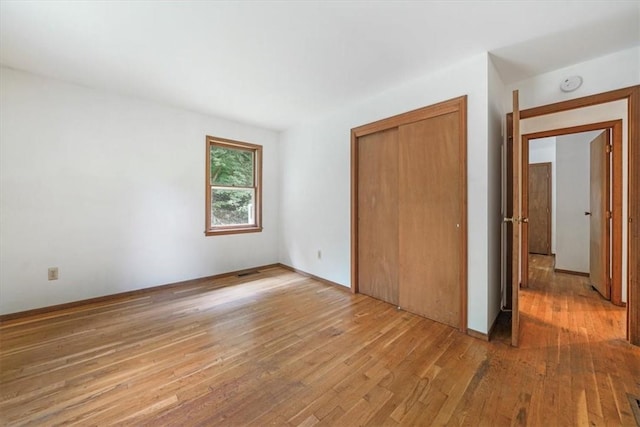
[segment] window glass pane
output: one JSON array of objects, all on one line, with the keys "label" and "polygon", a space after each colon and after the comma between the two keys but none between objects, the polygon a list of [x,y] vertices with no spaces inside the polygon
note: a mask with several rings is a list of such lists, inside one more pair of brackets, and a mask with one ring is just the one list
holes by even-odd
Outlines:
[{"label": "window glass pane", "polygon": [[212,188],[211,193],[212,206],[211,207],[211,226],[241,225],[246,224],[252,225],[255,223],[254,216],[254,189],[226,189]]},{"label": "window glass pane", "polygon": [[250,151],[210,145],[210,163],[211,167],[210,174],[210,184],[224,186],[251,187],[254,185],[254,153]]}]

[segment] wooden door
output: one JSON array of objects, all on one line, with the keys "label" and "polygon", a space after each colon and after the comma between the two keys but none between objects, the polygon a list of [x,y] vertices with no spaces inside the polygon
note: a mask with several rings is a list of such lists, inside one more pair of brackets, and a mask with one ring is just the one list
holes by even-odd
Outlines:
[{"label": "wooden door", "polygon": [[611,288],[609,278],[609,220],[607,214],[609,210],[609,158],[608,154],[609,138],[609,131],[607,130],[599,134],[590,144],[590,236],[589,275],[591,284],[606,299],[611,299]]},{"label": "wooden door", "polygon": [[551,255],[551,215],[552,179],[551,174],[552,172],[551,163],[538,163],[534,164],[529,164],[528,185],[528,218],[529,220],[528,225],[529,229],[528,238],[528,252],[538,254]]},{"label": "wooden door", "polygon": [[454,327],[460,327],[461,270],[462,254],[460,237],[463,212],[459,195],[462,187],[460,170],[462,163],[460,148],[459,111],[404,125],[399,127],[400,154],[399,203],[401,207],[399,215],[400,292],[399,297],[402,308]]},{"label": "wooden door", "polygon": [[359,137],[358,150],[359,165],[358,170],[358,263],[359,267],[358,288],[361,293],[398,305],[398,267],[399,263],[398,242],[398,129],[394,128]]},{"label": "wooden door", "polygon": [[519,342],[519,290],[523,275],[528,273],[523,267],[523,263],[527,255],[522,240],[523,221],[522,208],[522,197],[523,193],[522,176],[523,167],[522,148],[522,141],[520,133],[519,95],[517,89],[513,93],[513,138],[512,151],[513,155],[512,159],[512,196],[513,216],[510,221],[513,223],[512,232],[512,346],[518,346]]},{"label": "wooden door", "polygon": [[[509,113],[506,117],[506,133],[507,135],[505,159],[505,172],[506,176],[505,189],[506,193],[505,198],[505,210],[504,214],[506,218],[514,218],[513,209],[513,114]],[[506,239],[504,251],[505,289],[504,304],[504,308],[509,310],[512,309],[512,292],[513,288],[512,283],[512,278],[513,228],[513,222],[505,221],[505,227]]]},{"label": "wooden door", "polygon": [[528,195],[529,157],[529,142],[527,138],[523,138],[519,130],[520,144],[520,163],[521,167],[520,172],[520,210],[519,221],[520,233],[519,237],[520,241],[520,279],[519,288],[524,288],[528,287],[529,274],[529,253],[528,249],[529,245],[529,199]]}]

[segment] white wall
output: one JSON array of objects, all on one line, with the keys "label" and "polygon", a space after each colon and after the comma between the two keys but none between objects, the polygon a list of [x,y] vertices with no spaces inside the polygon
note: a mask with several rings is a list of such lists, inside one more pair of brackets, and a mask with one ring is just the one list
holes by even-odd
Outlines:
[{"label": "white wall", "polygon": [[[350,281],[350,128],[467,93],[468,97],[468,280],[469,286],[468,327],[486,333],[497,312],[495,280],[497,220],[496,165],[497,117],[510,109],[510,90],[519,88],[522,108],[570,99],[640,83],[640,48],[634,48],[528,79],[509,86],[500,109],[497,101],[504,88],[487,54],[482,54],[288,130],[281,135],[258,128],[110,94],[2,68],[0,74],[2,96],[0,107],[0,253],[0,314],[146,287],[279,261],[348,286]],[[203,229],[204,134],[264,144],[264,233],[204,238]],[[566,95],[558,90],[559,81],[571,74],[582,74],[585,82],[580,90]],[[529,122],[529,130],[576,124],[580,119],[559,115],[544,124]],[[47,282],[45,270],[52,265],[60,267],[60,281]],[[623,142],[626,154],[626,124]],[[623,190],[627,194],[625,172]]]},{"label": "white wall", "polygon": [[[1,67],[0,142],[0,253],[0,314],[8,313],[100,296],[278,262],[278,133],[97,91]],[[264,145],[264,232],[240,235],[204,237],[204,214],[205,138],[207,134]],[[59,281],[47,281],[47,267],[59,266]]]},{"label": "white wall", "polygon": [[565,270],[589,273],[590,218],[583,213],[590,210],[590,147],[589,142],[595,138],[599,132],[588,132],[584,133],[567,135],[557,137],[556,151],[557,167],[557,190],[558,194],[557,217],[558,230],[556,260],[555,268]]},{"label": "white wall", "polygon": [[529,164],[540,163],[551,163],[551,182],[552,186],[551,205],[551,219],[552,223],[551,238],[551,249],[552,253],[556,254],[557,216],[557,181],[556,154],[556,137],[550,137],[529,140]]},{"label": "white wall", "polygon": [[488,63],[488,134],[487,143],[488,161],[487,165],[488,181],[487,206],[488,212],[487,218],[488,236],[487,242],[488,264],[488,307],[487,328],[490,329],[500,312],[502,299],[502,283],[501,258],[503,225],[502,186],[502,158],[504,145],[505,115],[501,100],[504,98],[505,86],[490,57]]},{"label": "white wall", "polygon": [[[505,111],[512,111],[511,98],[511,92],[515,89],[519,90],[520,109],[524,109],[591,95],[636,85],[640,83],[640,46],[614,53],[543,74],[509,85],[504,101]],[[567,93],[560,91],[559,86],[563,79],[575,75],[580,75],[583,79],[582,87],[573,92]]]},{"label": "white wall", "polygon": [[[487,195],[493,193],[488,189],[487,130],[487,68],[488,54],[482,54],[455,65],[380,94],[357,104],[347,106],[328,115],[298,126],[283,133],[280,145],[281,167],[281,226],[282,232],[280,251],[281,262],[346,286],[350,285],[350,129],[380,119],[463,95],[468,95],[468,231],[468,327],[480,332],[487,332],[488,282],[488,204]],[[316,257],[318,249],[322,250],[322,260]]]}]

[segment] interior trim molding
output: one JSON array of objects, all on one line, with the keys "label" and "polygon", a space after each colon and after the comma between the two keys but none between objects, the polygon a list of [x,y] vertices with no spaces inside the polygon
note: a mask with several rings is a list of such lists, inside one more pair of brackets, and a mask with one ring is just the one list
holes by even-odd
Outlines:
[{"label": "interior trim molding", "polygon": [[493,321],[489,329],[488,333],[484,333],[468,328],[467,329],[467,335],[472,337],[478,339],[488,342],[490,341],[493,334],[499,318],[500,314],[499,312]]},{"label": "interior trim molding", "polygon": [[490,334],[479,332],[469,328],[467,328],[467,335],[468,335],[476,339],[479,339],[486,342],[490,341]]},{"label": "interior trim molding", "polygon": [[329,285],[334,286],[350,294],[352,293],[349,287],[340,284],[321,277],[312,274],[307,272],[285,264],[280,263],[275,265],[287,270],[318,281]]},{"label": "interior trim molding", "polygon": [[193,279],[167,284],[154,286],[140,289],[75,301],[22,311],[0,315],[0,323],[4,323],[10,321],[57,311],[61,311],[85,305],[97,304],[114,301],[155,292],[155,291],[181,287],[187,285],[194,285],[212,280],[234,276],[258,270],[262,270],[270,268],[281,267],[282,265],[277,263],[249,268]]},{"label": "interior trim molding", "polygon": [[554,268],[554,272],[556,273],[560,273],[574,275],[586,277],[589,277],[589,273],[581,272],[570,270],[560,269]]}]

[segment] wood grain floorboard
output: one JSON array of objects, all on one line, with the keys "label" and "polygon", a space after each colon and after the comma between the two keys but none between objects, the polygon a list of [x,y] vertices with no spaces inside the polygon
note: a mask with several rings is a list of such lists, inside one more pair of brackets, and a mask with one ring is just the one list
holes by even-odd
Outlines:
[{"label": "wood grain floorboard", "polygon": [[508,314],[502,314],[491,343],[471,338],[449,327],[400,310],[389,304],[335,287],[281,268],[269,268],[251,276],[223,278],[155,291],[123,300],[105,301],[0,323],[0,425],[216,425],[241,426],[290,425],[294,426],[503,425],[636,425],[627,395],[640,395],[640,349],[625,342],[625,310],[602,299],[584,277],[553,272],[552,257],[531,256],[530,287],[521,291],[522,334],[520,348],[511,348]]}]

